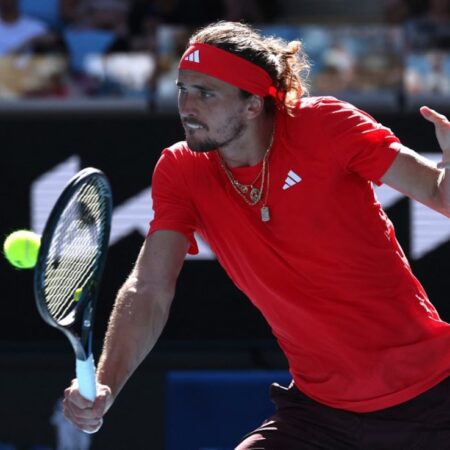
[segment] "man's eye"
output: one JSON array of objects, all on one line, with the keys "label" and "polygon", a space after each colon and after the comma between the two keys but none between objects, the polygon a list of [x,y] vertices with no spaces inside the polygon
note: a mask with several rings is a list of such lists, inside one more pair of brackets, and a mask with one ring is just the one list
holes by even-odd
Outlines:
[{"label": "man's eye", "polygon": [[208,91],[201,91],[201,97],[206,98],[211,98],[215,95],[212,92]]}]

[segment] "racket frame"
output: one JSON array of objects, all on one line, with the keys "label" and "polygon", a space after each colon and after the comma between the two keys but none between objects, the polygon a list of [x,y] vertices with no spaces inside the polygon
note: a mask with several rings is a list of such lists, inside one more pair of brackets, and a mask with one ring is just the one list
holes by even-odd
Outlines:
[{"label": "racket frame", "polygon": [[[108,248],[112,214],[112,192],[107,178],[100,170],[90,167],[80,171],[69,180],[56,202],[47,220],[41,239],[41,245],[34,273],[34,284],[35,302],[40,315],[46,323],[64,333],[73,348],[76,358],[76,371],[82,395],[90,400],[95,399],[95,379],[92,386],[92,371],[95,378],[95,368],[92,352],[92,331],[95,308],[98,296],[99,286],[106,260],[106,255]],[[51,246],[53,236],[58,224],[58,219],[70,201],[74,193],[79,190],[80,185],[92,177],[96,178],[101,177],[106,189],[106,211],[107,219],[104,225],[104,231],[99,249],[102,253],[94,275],[82,291],[76,305],[71,310],[66,317],[59,321],[55,320],[48,311],[45,299],[45,270],[47,255]]]}]

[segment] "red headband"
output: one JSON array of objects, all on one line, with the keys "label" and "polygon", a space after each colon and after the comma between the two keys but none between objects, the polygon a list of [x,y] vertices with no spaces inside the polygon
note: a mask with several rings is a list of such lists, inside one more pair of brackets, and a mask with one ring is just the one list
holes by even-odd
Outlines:
[{"label": "red headband", "polygon": [[263,96],[270,95],[277,99],[277,92],[268,73],[260,67],[239,56],[214,46],[202,43],[197,43],[190,46],[185,52],[181,58],[178,68],[183,69],[196,71],[219,79],[235,86],[254,95]]}]

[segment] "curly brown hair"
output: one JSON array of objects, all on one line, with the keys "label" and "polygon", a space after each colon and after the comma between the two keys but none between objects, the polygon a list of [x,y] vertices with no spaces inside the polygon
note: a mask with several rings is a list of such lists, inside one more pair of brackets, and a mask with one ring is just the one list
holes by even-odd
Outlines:
[{"label": "curly brown hair", "polygon": [[[238,22],[219,21],[201,28],[190,37],[188,45],[203,43],[209,44],[230,52],[247,60],[263,68],[270,76],[279,94],[276,100],[267,96],[266,107],[269,111],[274,109],[275,105],[292,115],[294,107],[300,97],[308,94],[306,79],[310,66],[307,57],[303,52],[301,41],[294,41],[288,42],[278,37],[271,36],[265,37],[250,25]],[[244,91],[244,95],[250,95]]]}]

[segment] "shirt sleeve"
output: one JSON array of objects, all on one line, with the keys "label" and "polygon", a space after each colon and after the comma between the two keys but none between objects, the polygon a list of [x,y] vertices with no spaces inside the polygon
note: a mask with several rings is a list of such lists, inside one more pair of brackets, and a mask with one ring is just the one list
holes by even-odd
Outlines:
[{"label": "shirt sleeve", "polygon": [[186,236],[190,243],[188,253],[193,255],[198,253],[198,246],[194,236],[194,233],[197,228],[197,220],[196,211],[189,196],[189,192],[181,172],[179,165],[179,160],[172,151],[165,149],[162,154],[154,170],[152,181],[152,195],[154,216],[150,224],[148,235],[158,230],[171,230],[179,232]]},{"label": "shirt sleeve", "polygon": [[335,158],[344,170],[354,173],[377,184],[381,184],[380,180],[397,156],[401,148],[401,144],[399,140],[390,129],[375,121],[370,115],[350,104],[336,99],[329,98],[324,101],[324,114],[322,125],[333,149]]}]

